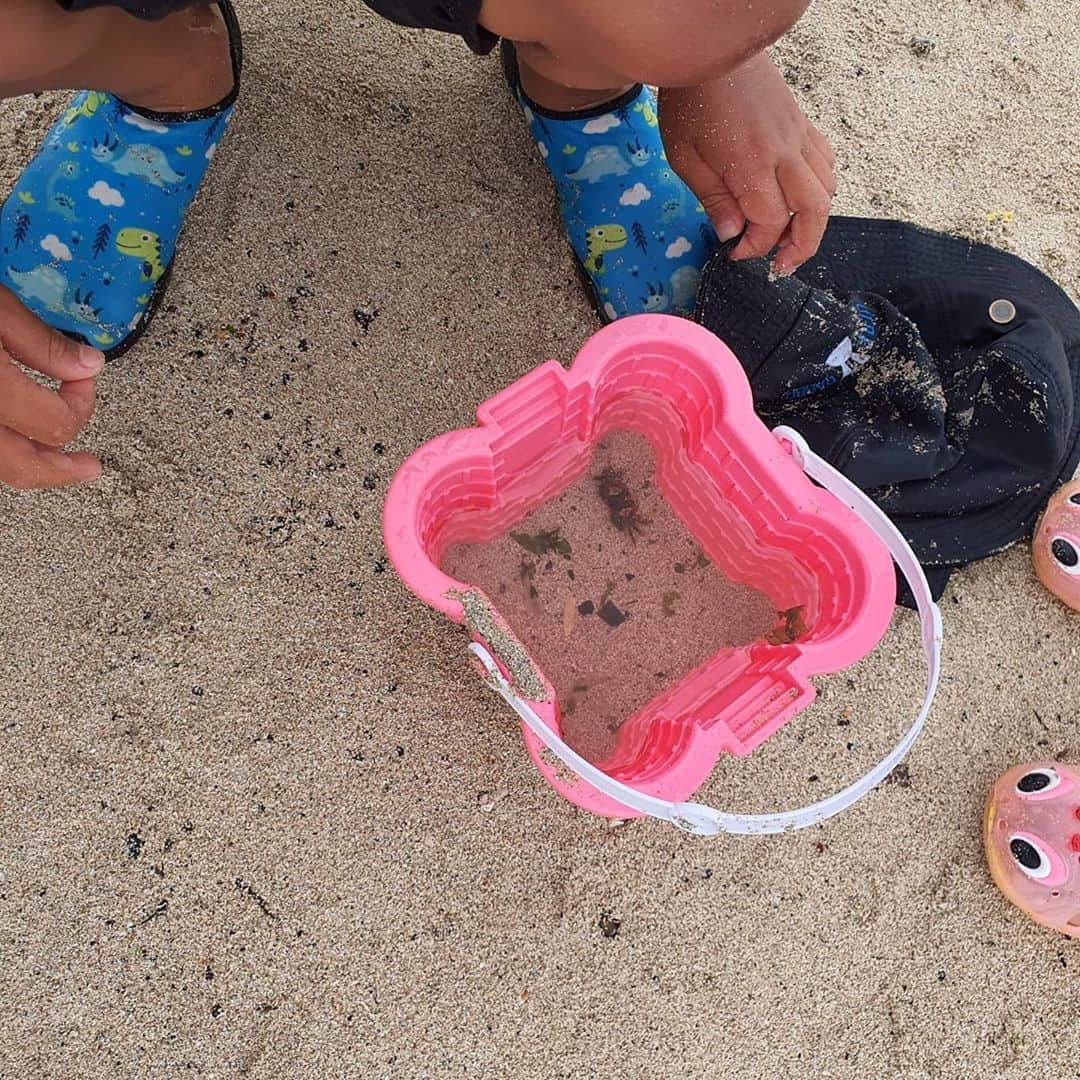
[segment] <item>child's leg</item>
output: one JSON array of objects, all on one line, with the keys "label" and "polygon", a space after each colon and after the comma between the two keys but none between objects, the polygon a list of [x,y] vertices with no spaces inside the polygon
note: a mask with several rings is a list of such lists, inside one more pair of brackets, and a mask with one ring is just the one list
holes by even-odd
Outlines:
[{"label": "child's leg", "polygon": [[45,90],[83,88],[105,91],[139,108],[163,112],[192,111],[211,106],[227,95],[233,83],[228,34],[222,20],[209,5],[194,6],[156,21],[134,18],[119,7],[103,6],[71,14],[52,0],[5,0],[3,19],[4,32],[0,42],[0,98]]},{"label": "child's leg", "polygon": [[698,200],[668,165],[660,134],[654,96],[643,86],[580,89],[558,83],[518,59],[519,93],[532,134],[555,181],[567,235],[594,290],[599,311],[605,321],[640,312],[692,313],[704,263],[717,245],[716,235]]},{"label": "child's leg", "polygon": [[6,0],[0,51],[0,96],[73,86],[91,88],[76,95],[16,184],[0,214],[0,282],[47,323],[104,350],[107,356],[118,355],[138,337],[162,296],[183,219],[228,121],[239,71],[239,36],[230,8],[197,4],[156,21],[138,19],[111,4],[76,13],[64,11],[55,0]]},{"label": "child's leg", "polygon": [[567,86],[552,80],[532,68],[518,56],[517,65],[521,88],[527,99],[547,111],[562,113],[587,111],[621,97],[632,88],[631,84],[603,89],[583,89]]}]

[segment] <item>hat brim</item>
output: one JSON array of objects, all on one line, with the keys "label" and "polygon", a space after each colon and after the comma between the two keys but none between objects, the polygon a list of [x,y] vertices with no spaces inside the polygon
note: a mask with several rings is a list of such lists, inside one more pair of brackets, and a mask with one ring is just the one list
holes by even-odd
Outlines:
[{"label": "hat brim", "polygon": [[[972,561],[970,537],[979,537],[977,546],[983,554],[993,554],[1030,535],[1047,500],[1060,484],[1071,479],[1080,460],[1080,311],[1059,285],[1019,258],[991,247],[893,220],[833,217],[817,254],[798,273],[810,285],[842,293],[857,291],[874,292],[888,299],[917,282],[932,290],[934,280],[948,281],[961,277],[998,297],[1027,302],[1055,327],[1062,340],[1072,376],[1072,407],[1065,418],[1071,425],[1063,441],[1066,451],[1058,469],[1042,484],[997,503],[957,514],[958,541],[954,552],[942,543],[940,516],[921,524],[918,516],[899,516],[895,522],[922,553],[927,567],[951,568]],[[939,558],[926,557],[926,544],[919,544],[922,532],[942,550]]]}]

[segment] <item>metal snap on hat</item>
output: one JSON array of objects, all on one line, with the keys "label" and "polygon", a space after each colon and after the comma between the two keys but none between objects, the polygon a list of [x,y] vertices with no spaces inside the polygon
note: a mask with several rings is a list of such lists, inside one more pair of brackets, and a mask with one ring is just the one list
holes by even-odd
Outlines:
[{"label": "metal snap on hat", "polygon": [[1017,312],[1014,304],[1009,299],[997,299],[992,302],[989,308],[989,316],[995,323],[1004,325],[1012,322],[1016,317]]}]

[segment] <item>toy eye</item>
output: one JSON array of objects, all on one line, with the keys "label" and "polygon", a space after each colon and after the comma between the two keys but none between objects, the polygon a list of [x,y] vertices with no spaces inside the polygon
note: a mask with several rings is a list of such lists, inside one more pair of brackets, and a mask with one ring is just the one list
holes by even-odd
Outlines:
[{"label": "toy eye", "polygon": [[1017,793],[1023,794],[1046,793],[1058,787],[1061,782],[1061,777],[1056,770],[1049,768],[1039,768],[1026,773],[1016,784]]},{"label": "toy eye", "polygon": [[1058,565],[1068,573],[1074,575],[1080,575],[1080,553],[1072,542],[1062,537],[1056,537],[1050,543],[1051,552]]},{"label": "toy eye", "polygon": [[1019,868],[1027,877],[1037,880],[1046,879],[1051,873],[1052,865],[1048,856],[1034,843],[1029,840],[1019,836],[1013,836],[1010,840],[1010,851]]}]

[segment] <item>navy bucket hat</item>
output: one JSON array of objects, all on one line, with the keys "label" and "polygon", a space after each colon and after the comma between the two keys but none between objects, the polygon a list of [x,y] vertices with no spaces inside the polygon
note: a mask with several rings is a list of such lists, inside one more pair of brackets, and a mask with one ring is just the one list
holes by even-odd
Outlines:
[{"label": "navy bucket hat", "polygon": [[1041,510],[1056,487],[1072,477],[1080,457],[1080,310],[1052,280],[1019,258],[987,246],[897,221],[833,217],[817,255],[789,279],[770,279],[767,261],[730,262],[726,245],[705,268],[696,319],[730,345],[748,373],[759,414],[770,424],[788,424],[801,432],[814,450],[868,492],[902,531],[925,566],[935,597],[940,596],[953,569],[997,552],[1030,535]]}]

